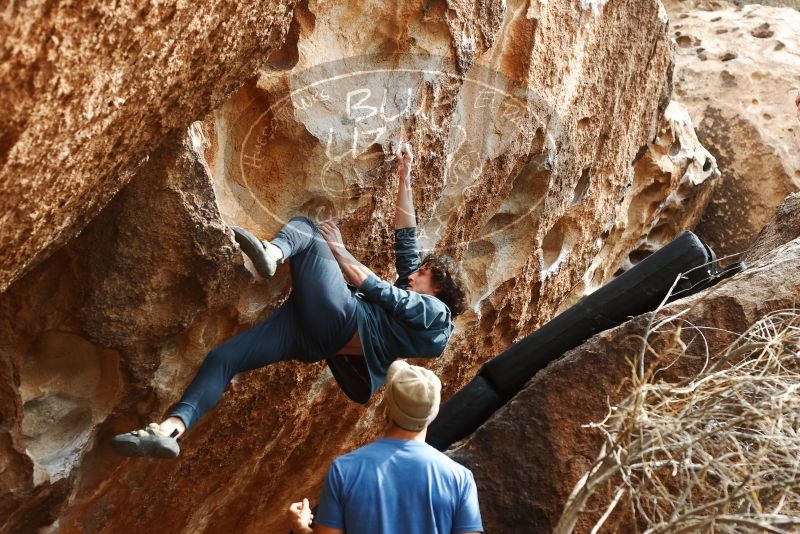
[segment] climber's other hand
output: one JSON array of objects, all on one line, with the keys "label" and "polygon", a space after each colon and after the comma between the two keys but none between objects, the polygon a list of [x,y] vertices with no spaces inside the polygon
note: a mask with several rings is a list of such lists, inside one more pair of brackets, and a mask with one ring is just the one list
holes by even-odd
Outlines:
[{"label": "climber's other hand", "polygon": [[321,222],[317,225],[326,242],[331,250],[335,254],[340,253],[346,250],[342,238],[340,230],[337,225],[333,220],[329,219]]}]

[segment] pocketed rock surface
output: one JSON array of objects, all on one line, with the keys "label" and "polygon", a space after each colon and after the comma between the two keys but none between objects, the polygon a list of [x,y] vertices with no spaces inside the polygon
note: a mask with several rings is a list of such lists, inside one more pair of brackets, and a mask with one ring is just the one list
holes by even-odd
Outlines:
[{"label": "pocketed rock surface", "polygon": [[[535,375],[525,388],[470,437],[460,442],[448,451],[449,455],[473,470],[480,493],[480,504],[486,532],[552,532],[573,488],[598,456],[603,439],[599,432],[583,425],[602,421],[610,408],[628,396],[632,357],[641,350],[641,340],[653,315],[647,313],[613,329],[596,335]],[[769,312],[795,307],[800,295],[800,213],[795,194],[779,206],[775,216],[753,245],[753,260],[747,270],[697,295],[676,301],[658,313],[659,319],[688,309],[676,324],[683,325],[679,341],[690,345],[690,354],[703,354],[702,343],[707,343],[710,357],[720,354],[736,336]],[[675,380],[695,374],[705,364],[702,358],[658,361],[651,358],[648,363],[664,368],[662,380]],[[589,532],[611,501],[613,492],[606,488],[599,491],[597,499],[589,502],[590,511],[581,515],[575,532]],[[630,532],[643,530],[642,525],[632,524],[624,506],[618,506],[603,526],[603,532]],[[661,334],[650,335],[650,344],[665,353],[678,342],[673,329],[665,325]],[[703,326],[703,337],[691,325]]]},{"label": "pocketed rock surface", "polygon": [[696,230],[721,255],[743,253],[786,195],[800,189],[800,128],[796,116],[794,99],[800,89],[800,13],[797,9],[751,5],[738,8],[705,3],[700,9],[685,10],[683,3],[669,4],[672,34],[676,42],[675,99],[685,105],[694,121],[700,141],[715,157],[722,173],[722,181]]},{"label": "pocketed rock surface", "polygon": [[[421,248],[447,252],[462,262],[469,276],[471,309],[458,319],[456,333],[441,358],[425,362],[443,378],[445,399],[470,380],[481,364],[585,294],[633,264],[696,220],[716,180],[716,165],[699,143],[683,110],[669,103],[672,53],[666,16],[657,0],[598,4],[487,2],[471,5],[435,3],[351,4],[299,3],[291,13],[279,49],[259,49],[260,58],[225,61],[225,74],[201,89],[188,87],[167,104],[153,100],[138,109],[142,120],[176,127],[150,130],[151,137],[130,141],[150,157],[77,238],[51,254],[43,240],[17,246],[20,272],[37,254],[50,255],[0,296],[0,457],[4,465],[0,493],[0,529],[25,533],[40,527],[61,532],[280,532],[287,503],[307,496],[315,501],[332,458],[376,437],[381,429],[380,393],[365,407],[347,401],[323,364],[284,363],[237,376],[219,405],[181,440],[182,456],[170,462],[120,458],[109,449],[108,438],[160,418],[188,384],[208,350],[272,313],[290,293],[287,265],[271,281],[257,278],[235,244],[228,226],[236,223],[268,238],[292,215],[338,218],[347,247],[382,278],[393,279],[391,243],[396,187],[390,146],[400,138],[410,142],[416,155],[413,179]],[[126,180],[122,168],[137,163],[136,153],[109,155],[120,166],[107,185],[98,166],[85,204],[54,207],[46,197],[41,209],[75,220],[88,219]],[[221,96],[235,77],[241,87],[203,120],[181,129],[200,109],[177,109],[193,92]],[[66,144],[65,156],[93,162]],[[41,157],[35,171],[47,174],[51,162]],[[25,224],[8,229],[8,236],[29,232]]]}]

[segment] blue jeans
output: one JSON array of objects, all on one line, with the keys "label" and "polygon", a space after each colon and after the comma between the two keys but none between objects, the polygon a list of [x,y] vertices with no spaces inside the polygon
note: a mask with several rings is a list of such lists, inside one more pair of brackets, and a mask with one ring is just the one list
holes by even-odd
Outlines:
[{"label": "blue jeans", "polygon": [[183,421],[188,430],[218,402],[231,380],[236,374],[286,360],[317,362],[337,352],[351,339],[357,329],[355,296],[348,288],[340,268],[319,230],[312,221],[304,217],[294,217],[285,225],[271,242],[282,250],[285,261],[289,261],[292,281],[292,289],[289,297],[274,314],[240,334],[226,341],[209,352],[195,377],[170,413]]}]

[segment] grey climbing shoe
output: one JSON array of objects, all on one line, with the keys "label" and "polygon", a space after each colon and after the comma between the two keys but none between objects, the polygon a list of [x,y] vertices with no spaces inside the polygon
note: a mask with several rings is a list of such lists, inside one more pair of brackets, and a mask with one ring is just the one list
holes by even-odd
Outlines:
[{"label": "grey climbing shoe", "polygon": [[277,260],[269,254],[264,243],[249,232],[239,227],[233,226],[232,229],[235,235],[235,239],[243,251],[251,260],[257,271],[262,277],[267,278],[271,277],[275,274],[277,267]]},{"label": "grey climbing shoe", "polygon": [[174,458],[179,455],[180,449],[176,439],[167,435],[160,430],[158,424],[154,423],[149,423],[146,428],[114,436],[111,441],[113,449],[120,454],[132,457],[143,457]]}]

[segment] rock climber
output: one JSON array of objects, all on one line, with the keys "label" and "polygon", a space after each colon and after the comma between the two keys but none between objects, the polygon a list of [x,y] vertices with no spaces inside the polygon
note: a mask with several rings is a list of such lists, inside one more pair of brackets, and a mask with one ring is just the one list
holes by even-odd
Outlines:
[{"label": "rock climber", "polygon": [[244,229],[233,227],[235,238],[260,275],[271,278],[279,264],[289,260],[292,283],[291,295],[271,316],[211,350],[183,395],[162,423],[148,423],[145,428],[115,436],[112,440],[113,449],[124,455],[175,458],[179,453],[178,439],[217,403],[235,374],[286,360],[315,362],[326,359],[335,379],[348,397],[357,403],[366,403],[384,382],[389,365],[399,357],[434,358],[442,354],[455,327],[451,321],[466,308],[465,279],[460,266],[448,255],[430,253],[420,262],[416,244],[416,224],[411,185],[412,150],[409,143],[402,143],[395,155],[399,185],[394,229],[397,279],[394,285],[382,280],[352,256],[343,243],[339,229],[334,221],[327,220],[317,224],[305,217],[293,217],[271,241],[261,241]]},{"label": "rock climber", "polygon": [[483,533],[476,486],[471,471],[424,442],[427,427],[438,414],[442,384],[436,375],[427,369],[398,360],[389,367],[383,405],[386,411],[387,424],[383,438],[335,459],[329,469],[324,482],[321,499],[315,515],[310,509],[308,499],[291,504],[287,512],[289,526],[295,534],[313,534],[434,533]]}]

